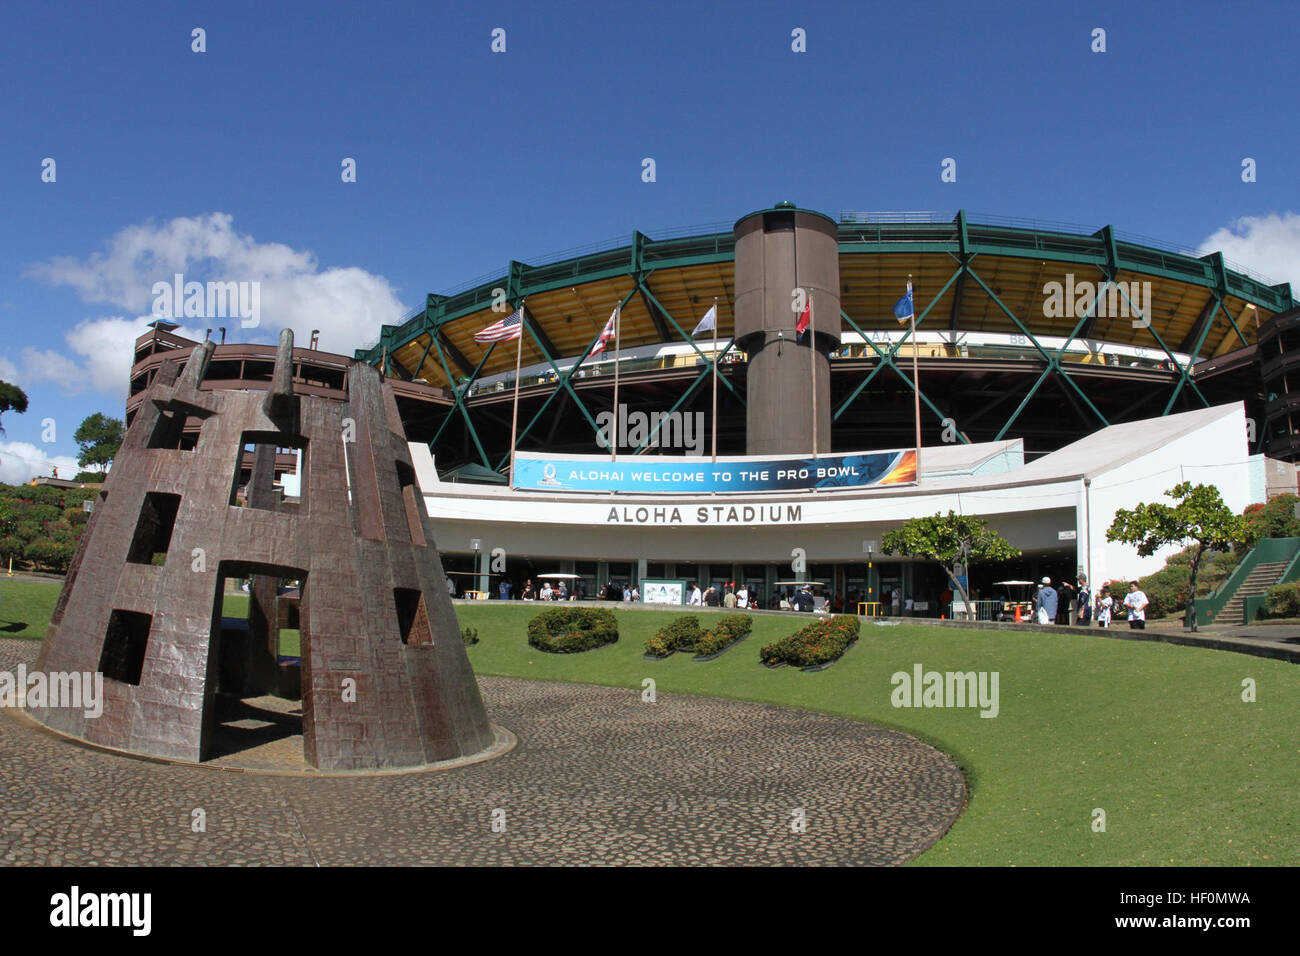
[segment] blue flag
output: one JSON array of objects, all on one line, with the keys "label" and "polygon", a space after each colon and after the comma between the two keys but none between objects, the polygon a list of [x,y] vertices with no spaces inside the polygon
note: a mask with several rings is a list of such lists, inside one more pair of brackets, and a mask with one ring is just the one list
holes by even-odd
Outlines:
[{"label": "blue flag", "polygon": [[908,322],[914,318],[913,290],[911,280],[908,280],[906,294],[899,299],[893,308],[894,314],[900,323]]}]

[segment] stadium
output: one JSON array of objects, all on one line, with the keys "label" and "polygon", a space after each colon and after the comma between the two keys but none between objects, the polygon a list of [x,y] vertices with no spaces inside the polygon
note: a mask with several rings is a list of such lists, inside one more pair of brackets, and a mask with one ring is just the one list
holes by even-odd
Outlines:
[{"label": "stadium", "polygon": [[[718,585],[740,580],[765,596],[791,574],[791,550],[807,554],[806,573],[844,600],[899,588],[937,614],[944,580],[936,568],[877,554],[880,535],[909,516],[952,510],[981,514],[1023,552],[1022,560],[971,573],[986,595],[999,576],[1133,576],[1160,564],[1103,540],[1114,509],[1157,496],[1180,479],[1214,482],[1236,511],[1276,490],[1295,490],[1298,448],[1291,418],[1300,408],[1290,356],[1300,356],[1300,315],[1288,284],[1272,284],[1216,253],[1202,255],[1117,231],[957,214],[841,212],[837,218],[782,202],[723,226],[633,236],[530,263],[511,260],[504,271],[439,295],[352,356],[295,349],[295,388],[305,394],[339,395],[351,360],[378,366],[391,380],[445,565],[478,592],[559,573],[577,576],[590,596],[606,581],[689,580]],[[738,473],[767,462],[843,463],[874,460],[869,481],[723,487],[674,483],[636,486],[622,467],[669,463],[678,477],[725,464]],[[221,345],[212,358],[203,387],[265,389],[273,365],[271,346]],[[162,363],[195,346],[160,321],[138,341],[127,411],[130,420]],[[475,338],[519,309],[518,338],[488,342]],[[286,448],[276,466],[291,497],[298,457]],[[553,478],[557,461],[593,478],[566,488]],[[817,302],[811,333],[800,334],[802,293]],[[915,335],[896,307],[911,281]],[[716,301],[713,327],[696,331]],[[639,414],[650,427],[624,428]]]}]

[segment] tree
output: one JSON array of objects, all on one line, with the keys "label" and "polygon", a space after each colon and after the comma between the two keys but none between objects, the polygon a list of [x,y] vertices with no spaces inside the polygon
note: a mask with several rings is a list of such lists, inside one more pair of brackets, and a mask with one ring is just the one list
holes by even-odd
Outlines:
[{"label": "tree", "polygon": [[[21,388],[10,383],[0,380],[0,415],[11,410],[24,414],[28,407],[28,398]],[[0,425],[0,434],[4,434],[4,429]]]},{"label": "tree", "polygon": [[1293,494],[1281,494],[1266,502],[1249,505],[1243,512],[1244,522],[1243,534],[1238,544],[1242,554],[1254,547],[1262,539],[1300,536],[1300,517],[1296,511],[1300,496]]},{"label": "tree", "polygon": [[973,516],[957,515],[950,510],[947,516],[939,515],[911,519],[883,536],[881,543],[883,554],[897,553],[939,562],[955,585],[960,599],[965,605],[969,594],[959,578],[957,567],[968,568],[972,561],[995,561],[1006,560],[1019,556],[1020,552],[1007,542],[982,519]]},{"label": "tree", "polygon": [[1186,622],[1192,632],[1198,631],[1195,600],[1198,569],[1208,551],[1228,549],[1243,534],[1243,519],[1232,512],[1224,503],[1217,488],[1185,481],[1164,493],[1178,504],[1171,506],[1158,502],[1150,504],[1140,503],[1133,509],[1120,509],[1106,535],[1108,541],[1136,545],[1139,556],[1149,557],[1162,547],[1177,544],[1194,547],[1190,567]]},{"label": "tree", "polygon": [[101,413],[94,413],[85,419],[74,434],[74,439],[82,450],[77,463],[82,467],[95,466],[102,473],[115,457],[123,441],[123,424],[121,420],[106,416]]}]

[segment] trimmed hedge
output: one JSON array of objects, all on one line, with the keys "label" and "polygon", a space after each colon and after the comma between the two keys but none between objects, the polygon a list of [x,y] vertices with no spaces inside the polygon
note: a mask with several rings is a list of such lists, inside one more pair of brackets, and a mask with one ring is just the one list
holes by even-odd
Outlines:
[{"label": "trimmed hedge", "polygon": [[785,663],[803,667],[827,663],[837,659],[858,636],[860,623],[855,615],[838,615],[813,622],[791,635],[761,648],[760,655],[763,662],[769,664]]},{"label": "trimmed hedge", "polygon": [[528,623],[529,644],[542,651],[553,653],[576,653],[604,646],[618,641],[617,622],[614,613],[607,609],[576,607],[560,607],[542,611]]},{"label": "trimmed hedge", "polygon": [[699,617],[695,615],[683,615],[673,619],[644,643],[646,653],[656,657],[666,657],[679,650],[694,650],[703,634],[699,625]]},{"label": "trimmed hedge", "polygon": [[736,614],[722,617],[697,641],[695,648],[697,655],[703,657],[719,653],[749,634],[753,625],[752,617],[745,614]]}]

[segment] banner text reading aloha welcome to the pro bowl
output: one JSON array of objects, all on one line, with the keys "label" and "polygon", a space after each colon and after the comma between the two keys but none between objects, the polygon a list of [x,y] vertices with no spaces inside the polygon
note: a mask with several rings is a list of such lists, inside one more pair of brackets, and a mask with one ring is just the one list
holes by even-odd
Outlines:
[{"label": "banner text reading aloha welcome to the pro bowl", "polygon": [[628,457],[613,461],[604,456],[581,456],[559,457],[534,453],[520,453],[516,455],[512,484],[515,489],[544,491],[659,493],[746,492],[867,487],[877,485],[910,483],[915,481],[915,450],[870,452],[802,458],[721,458],[715,462],[701,457]]}]

